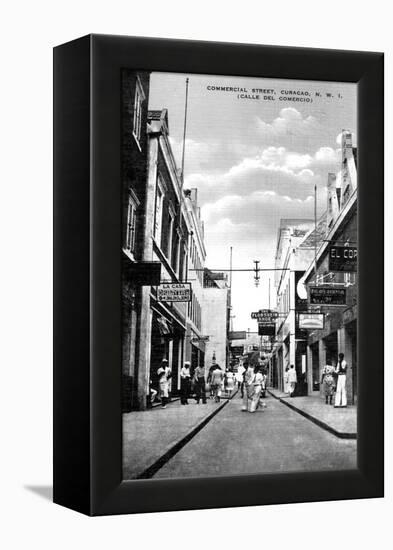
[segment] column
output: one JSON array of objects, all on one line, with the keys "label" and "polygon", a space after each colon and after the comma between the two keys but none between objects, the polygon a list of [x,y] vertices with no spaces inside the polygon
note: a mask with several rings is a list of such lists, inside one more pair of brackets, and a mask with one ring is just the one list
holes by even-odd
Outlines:
[{"label": "column", "polygon": [[348,367],[347,371],[346,384],[347,396],[348,404],[354,404],[354,399],[352,383],[353,379],[352,372],[352,342],[351,337],[349,333],[344,326],[338,330],[338,353],[344,353],[344,358],[347,363]]},{"label": "column", "polygon": [[[152,312],[150,308],[150,286],[141,286],[141,296],[139,330],[140,335],[138,365],[137,388],[138,407],[141,411],[146,409],[146,397],[150,376],[151,331],[152,325]],[[152,238],[154,223],[157,171],[158,145],[157,138],[149,138],[148,161],[148,174],[146,191],[145,210],[143,234],[143,252],[142,257],[143,261],[151,261],[153,257],[153,245]]]},{"label": "column", "polygon": [[[321,374],[322,370],[326,363],[326,351],[325,344],[322,338],[321,338],[318,343],[319,361],[319,369],[318,374],[319,380],[319,382],[321,378]],[[323,391],[322,384],[320,387],[320,395],[322,395]]]},{"label": "column", "polygon": [[312,358],[313,356],[311,348],[308,344],[307,347],[307,377],[308,391],[308,395],[312,395],[313,389],[313,360]]}]

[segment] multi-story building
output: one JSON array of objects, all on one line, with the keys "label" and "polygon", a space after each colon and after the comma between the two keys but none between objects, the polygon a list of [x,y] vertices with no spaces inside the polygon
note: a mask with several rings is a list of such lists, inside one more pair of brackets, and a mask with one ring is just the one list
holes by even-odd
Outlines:
[{"label": "multi-story building", "polygon": [[[350,132],[342,132],[342,159],[340,172],[328,175],[327,217],[327,225],[325,237],[316,255],[315,261],[307,269],[304,278],[309,300],[309,308],[324,313],[325,321],[323,329],[308,331],[307,346],[309,387],[317,391],[321,376],[321,370],[325,364],[336,364],[338,353],[343,352],[349,368],[347,379],[347,390],[349,402],[355,404],[356,396],[357,366],[357,277],[356,268],[352,267],[348,268],[337,259],[332,267],[331,253],[353,256],[357,253],[357,151],[352,145],[352,136]],[[310,289],[317,287],[322,293],[332,296],[333,292],[337,297],[336,304],[313,304],[310,295]]]},{"label": "multi-story building", "polygon": [[124,412],[131,410],[135,400],[134,392],[137,368],[137,334],[140,317],[140,296],[141,288],[134,275],[136,266],[139,265],[143,252],[143,243],[144,207],[146,200],[147,162],[147,152],[148,146],[146,129],[147,123],[149,85],[150,73],[127,70],[122,70],[122,231],[122,353],[123,395],[122,404]]},{"label": "multi-story building", "polygon": [[[148,168],[144,217],[143,244],[142,260],[146,262],[159,262],[161,266],[161,283],[177,283],[187,281],[187,261],[189,241],[191,230],[182,190],[182,183],[175,161],[169,140],[168,111],[164,109],[160,111],[148,111],[148,149],[147,162]],[[171,391],[177,393],[180,383],[180,370],[184,357],[187,315],[187,302],[164,302],[159,300],[157,294],[157,286],[142,286],[140,304],[139,344],[138,365],[136,380],[137,406],[140,410],[146,408],[146,397],[149,391],[149,383],[158,388],[158,378],[157,371],[163,358],[167,359],[172,372]]]},{"label": "multi-story building", "polygon": [[217,362],[224,371],[227,366],[229,359],[228,355],[229,345],[228,335],[229,331],[230,309],[230,301],[228,279],[228,274],[213,272],[206,268],[204,270],[204,280],[202,314],[202,323],[204,334],[210,338],[206,341],[205,348],[205,364],[206,368],[210,367],[213,362]]},{"label": "multi-story building", "polygon": [[306,295],[302,285],[302,279],[314,256],[314,248],[311,234],[314,227],[314,221],[307,219],[282,219],[279,226],[275,264],[275,284],[277,296],[276,300],[278,316],[276,322],[276,333],[271,363],[270,381],[273,386],[282,390],[284,386],[284,373],[286,368],[293,364],[298,374],[298,391],[302,392],[306,391],[305,384],[301,383],[306,377],[306,335],[300,332],[297,321],[297,314],[306,307]]},{"label": "multi-story building", "polygon": [[188,305],[187,310],[185,354],[185,360],[190,361],[192,371],[198,366],[205,366],[205,342],[206,336],[203,332],[202,315],[203,298],[204,290],[203,288],[204,266],[206,255],[206,251],[204,243],[204,227],[197,200],[197,188],[184,190],[184,200],[190,231],[188,247],[188,281],[191,282],[191,299]]}]

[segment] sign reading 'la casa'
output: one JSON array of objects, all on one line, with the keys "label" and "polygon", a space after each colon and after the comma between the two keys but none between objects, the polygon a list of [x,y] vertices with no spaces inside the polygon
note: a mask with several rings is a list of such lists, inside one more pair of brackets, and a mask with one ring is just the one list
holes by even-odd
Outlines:
[{"label": "sign reading 'la casa'", "polygon": [[355,272],[357,269],[357,247],[337,246],[329,246],[329,270],[339,272]]},{"label": "sign reading 'la casa'", "polygon": [[168,302],[187,302],[191,301],[191,283],[163,283],[157,287],[157,300],[161,302],[165,301]]},{"label": "sign reading 'la casa'", "polygon": [[325,287],[321,286],[317,286],[313,287],[309,287],[310,304],[315,305],[346,305],[346,289],[344,288]]}]

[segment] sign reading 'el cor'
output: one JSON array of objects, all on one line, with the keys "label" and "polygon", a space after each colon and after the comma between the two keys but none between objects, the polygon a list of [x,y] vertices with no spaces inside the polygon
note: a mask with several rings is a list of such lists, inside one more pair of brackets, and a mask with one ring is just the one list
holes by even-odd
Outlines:
[{"label": "sign reading 'el cor'", "polygon": [[335,272],[355,272],[357,269],[357,247],[337,246],[330,246],[329,251],[329,270]]},{"label": "sign reading 'el cor'", "polygon": [[317,286],[309,288],[310,296],[310,304],[315,305],[346,305],[346,288],[337,288]]}]

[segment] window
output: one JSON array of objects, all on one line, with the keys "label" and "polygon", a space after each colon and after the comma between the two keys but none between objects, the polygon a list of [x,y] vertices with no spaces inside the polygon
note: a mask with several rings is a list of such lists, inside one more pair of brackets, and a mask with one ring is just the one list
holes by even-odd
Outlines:
[{"label": "window", "polygon": [[125,249],[134,254],[135,251],[136,235],[137,209],[139,205],[139,202],[132,190],[129,191],[128,202],[127,214],[126,227],[126,236]]},{"label": "window", "polygon": [[133,134],[140,148],[140,143],[142,123],[142,104],[145,99],[145,96],[139,79],[137,76],[136,82],[134,103],[133,124]]},{"label": "window", "polygon": [[158,181],[157,183],[156,199],[155,210],[154,235],[156,241],[159,246],[161,246],[162,221],[163,203],[163,191]]},{"label": "window", "polygon": [[174,220],[175,214],[171,211],[169,211],[168,214],[166,227],[164,228],[165,236],[165,246],[162,247],[165,255],[171,264],[172,252],[173,229],[174,227]]}]

